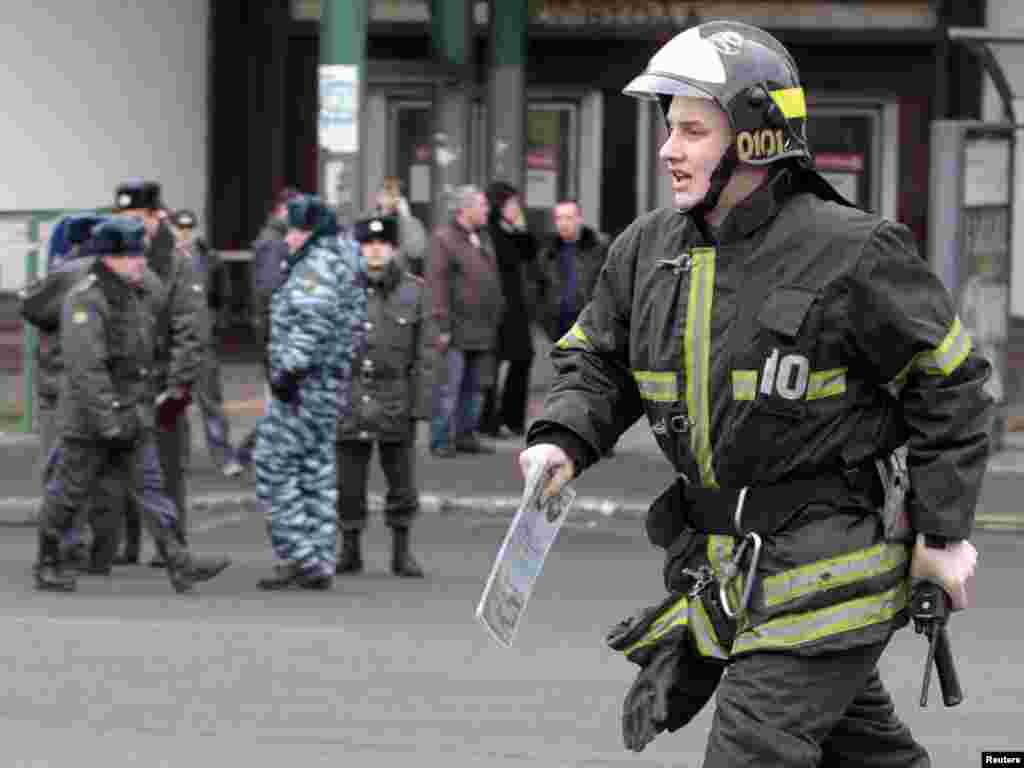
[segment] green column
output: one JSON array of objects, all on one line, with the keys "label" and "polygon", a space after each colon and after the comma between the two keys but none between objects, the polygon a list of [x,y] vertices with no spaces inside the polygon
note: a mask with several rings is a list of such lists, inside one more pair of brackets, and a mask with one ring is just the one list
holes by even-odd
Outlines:
[{"label": "green column", "polygon": [[436,225],[445,222],[449,216],[448,205],[452,191],[458,186],[470,182],[470,125],[473,79],[473,43],[472,0],[432,0],[432,39],[434,55],[441,73],[436,83],[434,95],[434,152],[432,172],[432,223]]},{"label": "green column", "polygon": [[[34,432],[35,423],[37,360],[37,353],[39,342],[38,332],[30,323],[24,323],[23,342],[23,409],[20,427],[22,432]],[[25,284],[29,283],[39,277],[39,254],[44,246],[39,240],[39,230],[38,221],[32,221],[31,238],[36,245],[25,256]]]},{"label": "green column", "polygon": [[523,191],[525,179],[525,132],[526,116],[525,67],[528,37],[529,0],[491,0],[489,45],[491,57],[488,81],[488,110],[487,151],[488,173],[490,180],[506,180]]},{"label": "green column", "polygon": [[320,150],[320,194],[337,209],[339,219],[343,226],[349,226],[363,204],[364,184],[360,154],[365,128],[360,116],[365,100],[366,80],[366,40],[369,11],[368,0],[323,0],[320,35],[318,143]]}]

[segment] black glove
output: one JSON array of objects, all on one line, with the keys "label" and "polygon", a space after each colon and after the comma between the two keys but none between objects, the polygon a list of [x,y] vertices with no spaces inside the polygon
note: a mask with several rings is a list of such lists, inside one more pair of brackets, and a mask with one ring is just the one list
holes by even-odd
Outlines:
[{"label": "black glove", "polygon": [[609,646],[626,654],[627,658],[642,667],[624,699],[622,715],[622,731],[624,747],[639,753],[663,730],[672,732],[684,726],[697,715],[713,694],[724,669],[724,664],[701,657],[691,641],[688,624],[689,600],[694,599],[674,592],[660,603],[620,623],[609,632],[607,639]]},{"label": "black glove", "polygon": [[272,392],[277,399],[282,402],[288,404],[299,404],[299,386],[303,376],[297,372],[285,370],[275,373],[271,378],[269,384]]}]

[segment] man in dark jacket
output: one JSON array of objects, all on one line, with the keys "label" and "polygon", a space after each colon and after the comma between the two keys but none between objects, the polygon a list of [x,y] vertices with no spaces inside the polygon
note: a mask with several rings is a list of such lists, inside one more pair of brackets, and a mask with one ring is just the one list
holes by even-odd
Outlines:
[{"label": "man in dark jacket", "polygon": [[560,339],[574,323],[579,313],[592,297],[595,283],[607,255],[608,241],[604,235],[583,223],[582,213],[577,200],[568,199],[560,201],[552,210],[556,233],[542,248],[538,260],[544,283],[539,315],[539,322],[553,342]]},{"label": "man in dark jacket", "polygon": [[[222,380],[217,337],[218,318],[227,290],[227,272],[218,252],[210,248],[202,237],[196,232],[197,218],[193,211],[181,208],[170,217],[178,248],[191,260],[197,275],[202,279],[206,301],[200,324],[202,347],[202,361],[193,396],[198,405],[207,445],[211,457],[226,477],[236,476],[243,469],[237,460],[230,439],[230,424],[224,409]],[[186,417],[186,456],[191,446],[189,421]]]},{"label": "man in dark jacket", "polygon": [[493,453],[495,448],[480,441],[477,433],[484,391],[493,375],[493,352],[504,305],[496,260],[485,228],[490,208],[486,197],[477,187],[465,186],[455,192],[452,221],[436,228],[432,238],[432,250],[427,272],[427,282],[432,304],[432,321],[437,329],[438,377],[434,398],[430,450],[437,457],[453,457],[457,450],[469,453]]},{"label": "man in dark jacket", "polygon": [[[487,193],[490,207],[488,230],[497,260],[505,306],[498,332],[493,381],[486,391],[480,426],[481,434],[498,439],[510,434],[521,436],[525,433],[530,374],[534,355],[532,320],[535,314],[538,287],[537,270],[537,240],[527,228],[518,190],[506,182],[497,181],[489,185]],[[500,375],[503,364],[508,370],[502,380]]]},{"label": "man in dark jacket", "polygon": [[[542,416],[532,424],[521,467],[542,467],[552,474],[547,494],[592,464],[643,414],[679,478],[652,506],[646,525],[653,544],[666,550],[663,578],[671,596],[654,611],[681,631],[645,637],[621,649],[629,654],[642,667],[624,702],[622,725],[626,747],[639,752],[661,731],[682,727],[718,689],[704,767],[755,765],[800,768],[823,765],[929,766],[928,754],[896,716],[876,666],[894,631],[907,623],[912,578],[932,579],[946,591],[954,610],[965,608],[978,554],[968,540],[988,454],[992,401],[984,390],[991,366],[973,350],[947,290],[917,252],[908,228],[851,206],[814,170],[806,137],[807,105],[795,63],[782,45],[760,28],[720,20],[683,31],[660,49],[625,93],[660,102],[670,133],[659,155],[671,174],[674,206],[642,215],[615,240],[591,301],[552,353],[557,375]],[[882,523],[890,503],[904,510],[912,530],[904,538]],[[905,451],[909,487],[885,481],[896,448]],[[703,696],[689,700],[699,675]]]},{"label": "man in dark jacket", "polygon": [[416,421],[430,419],[430,365],[433,344],[426,333],[429,309],[423,280],[401,269],[396,256],[399,246],[399,221],[393,217],[370,216],[355,223],[354,234],[360,246],[368,277],[366,339],[354,362],[350,407],[341,413],[338,434],[338,516],[343,542],[336,573],[356,573],[363,569],[360,538],[367,522],[367,486],[370,460],[375,442],[378,448],[380,464],[388,483],[384,512],[386,523],[393,533],[391,571],[397,576],[419,578],[424,573],[409,549],[409,529],[420,508],[414,475]]},{"label": "man in dark jacket", "polygon": [[165,493],[152,432],[154,417],[149,378],[153,375],[153,338],[152,313],[146,309],[140,290],[145,268],[145,225],[133,217],[116,217],[98,226],[92,236],[98,257],[85,278],[75,285],[64,300],[60,325],[61,344],[67,365],[61,393],[61,441],[39,516],[39,554],[34,571],[38,590],[73,591],[76,585],[74,575],[68,571],[64,535],[78,513],[89,503],[101,478],[115,475],[134,497],[168,567],[168,575],[175,591],[188,591],[194,584],[214,577],[229,564],[228,558],[200,559],[192,556],[178,536],[177,509]]},{"label": "man in dark jacket", "polygon": [[[205,289],[190,257],[177,248],[175,238],[163,212],[160,184],[150,181],[131,181],[119,185],[115,192],[115,206],[119,214],[138,217],[145,223],[147,236],[146,264],[163,282],[169,300],[156,320],[155,355],[155,374],[152,380],[155,401],[158,407],[155,435],[166,487],[178,510],[179,536],[183,544],[187,536],[187,507],[184,457],[187,446],[186,409],[191,402],[193,385],[199,374],[202,358],[201,322],[205,312]],[[141,539],[141,516],[134,504],[128,503],[125,514],[125,549],[115,562],[122,564],[138,564]],[[161,568],[166,561],[158,551],[150,564]]]}]

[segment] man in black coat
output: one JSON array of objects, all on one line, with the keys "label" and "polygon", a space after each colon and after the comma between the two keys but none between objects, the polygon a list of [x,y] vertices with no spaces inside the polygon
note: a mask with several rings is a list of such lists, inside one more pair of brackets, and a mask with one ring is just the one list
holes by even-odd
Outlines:
[{"label": "man in black coat", "polygon": [[[532,319],[535,313],[538,278],[537,269],[537,241],[527,228],[518,190],[509,183],[498,181],[491,184],[487,190],[490,206],[488,228],[495,251],[506,308],[498,330],[494,383],[486,392],[481,421],[481,432],[495,439],[510,434],[521,436],[525,432],[530,374],[534,353],[532,334]],[[503,363],[507,364],[507,373],[500,387],[500,368]]]}]

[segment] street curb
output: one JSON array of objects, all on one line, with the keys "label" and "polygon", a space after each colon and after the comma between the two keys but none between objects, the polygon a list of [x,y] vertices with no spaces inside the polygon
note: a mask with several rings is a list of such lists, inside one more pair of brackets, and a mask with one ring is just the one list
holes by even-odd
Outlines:
[{"label": "street curb", "polygon": [[[498,519],[511,519],[519,505],[520,498],[509,496],[450,496],[433,493],[424,493],[419,496],[421,510],[445,516],[464,514],[480,514]],[[648,504],[617,501],[609,498],[577,497],[572,506],[570,514],[574,521],[592,528],[610,520],[645,521],[648,509]],[[253,514],[262,514],[262,509],[255,492],[215,492],[192,495],[190,507],[194,511],[221,511],[226,508],[245,507]],[[30,526],[36,524],[41,497],[0,497],[0,526]],[[978,514],[975,520],[975,529],[990,531],[1024,531],[1024,515]],[[368,505],[371,512],[382,513],[384,506],[384,496],[380,494],[369,494]]]}]

